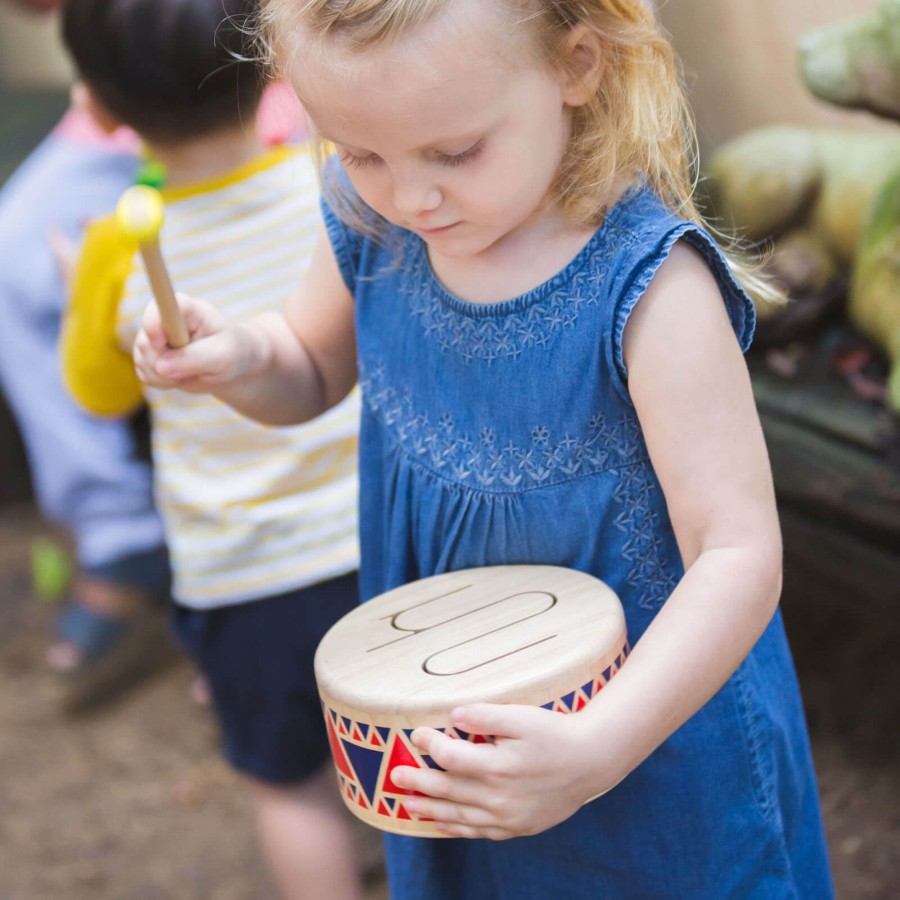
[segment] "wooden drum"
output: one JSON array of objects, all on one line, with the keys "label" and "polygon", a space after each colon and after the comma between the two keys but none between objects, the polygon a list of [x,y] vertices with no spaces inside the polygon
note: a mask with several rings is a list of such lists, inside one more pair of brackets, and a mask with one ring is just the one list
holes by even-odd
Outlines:
[{"label": "wooden drum", "polygon": [[407,792],[394,785],[390,773],[395,766],[436,767],[435,762],[414,747],[409,737],[416,727],[431,726],[459,739],[482,743],[486,738],[449,727],[449,714],[454,707],[477,702],[529,704],[564,713],[580,711],[620,668],[628,652],[624,614],[616,594],[601,581],[583,573],[559,567],[522,565],[469,569],[423,579],[382,594],[340,619],[323,638],[316,653],[315,669],[341,795],[348,808],[367,824],[395,833],[433,837],[441,836],[428,821],[411,819],[401,804]]}]

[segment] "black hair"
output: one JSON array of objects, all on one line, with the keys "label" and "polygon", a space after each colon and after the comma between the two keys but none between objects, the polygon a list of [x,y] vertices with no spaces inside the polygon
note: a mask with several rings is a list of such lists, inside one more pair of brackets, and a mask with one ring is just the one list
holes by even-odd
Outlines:
[{"label": "black hair", "polygon": [[265,81],[265,72],[254,52],[248,26],[256,10],[255,0],[65,0],[62,7],[62,38],[81,77],[109,112],[150,141],[179,141],[230,126],[255,113]]}]

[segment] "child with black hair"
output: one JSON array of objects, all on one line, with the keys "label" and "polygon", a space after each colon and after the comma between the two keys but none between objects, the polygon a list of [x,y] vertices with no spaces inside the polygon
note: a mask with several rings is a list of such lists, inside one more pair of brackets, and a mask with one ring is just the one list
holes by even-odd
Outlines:
[{"label": "child with black hair", "polygon": [[[145,401],[150,405],[157,495],[172,557],[174,631],[205,674],[223,731],[226,756],[251,784],[263,850],[281,894],[287,898],[352,898],[361,894],[351,824],[336,795],[312,665],[314,649],[327,628],[357,604],[356,463],[358,401],[354,394],[326,415],[304,426],[281,429],[259,426],[206,395],[143,390],[135,375],[129,351],[151,293],[135,247],[110,217],[90,224],[76,271],[63,340],[63,376],[77,400],[95,414],[120,415]],[[319,210],[316,171],[307,149],[262,146],[253,125],[265,75],[247,53],[245,19],[254,10],[247,0],[68,0],[63,7],[63,35],[83,82],[82,100],[100,123],[128,125],[144,138],[149,156],[164,166],[166,219],[159,238],[176,286],[213,297],[224,315],[237,319],[279,308],[309,262]]]},{"label": "child with black hair", "polygon": [[[140,139],[125,126],[109,134],[99,127],[80,102],[81,86],[73,87],[74,98],[60,120],[0,188],[0,387],[26,449],[34,500],[42,516],[63,532],[71,546],[72,570],[52,626],[53,635],[45,654],[48,666],[59,678],[59,698],[65,711],[82,711],[121,695],[172,658],[170,643],[159,640],[166,628],[165,603],[169,593],[170,571],[161,522],[153,498],[151,469],[128,418],[92,416],[74,402],[62,382],[59,360],[59,337],[65,303],[68,262],[77,249],[85,223],[109,211],[140,170]],[[257,130],[265,144],[305,141],[309,128],[293,90],[281,80],[267,83],[257,115]],[[60,5],[56,0],[42,0],[39,11],[49,13]]]}]

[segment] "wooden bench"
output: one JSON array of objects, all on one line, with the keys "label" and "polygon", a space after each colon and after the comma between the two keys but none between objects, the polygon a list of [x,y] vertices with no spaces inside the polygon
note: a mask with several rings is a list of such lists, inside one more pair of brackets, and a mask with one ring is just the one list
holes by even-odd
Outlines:
[{"label": "wooden bench", "polygon": [[800,590],[826,601],[900,616],[900,421],[879,405],[861,399],[834,370],[831,361],[836,342],[850,332],[846,324],[829,327],[804,343],[802,359],[794,376],[779,377],[765,363],[764,353],[751,351],[749,359],[753,387],[770,454],[783,529],[785,549],[785,597]]}]

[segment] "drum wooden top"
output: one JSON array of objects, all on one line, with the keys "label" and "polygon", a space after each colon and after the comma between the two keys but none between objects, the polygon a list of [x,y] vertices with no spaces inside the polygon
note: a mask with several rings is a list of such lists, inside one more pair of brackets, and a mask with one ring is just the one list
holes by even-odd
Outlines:
[{"label": "drum wooden top", "polygon": [[337,711],[367,712],[374,721],[407,720],[414,725],[427,724],[436,713],[441,722],[453,706],[481,701],[492,702],[533,703],[572,689],[602,662],[620,654],[625,637],[625,619],[618,598],[602,581],[584,573],[560,567],[523,565],[488,567],[457,571],[413,582],[374,598],[340,620],[322,639],[315,658],[316,675],[323,700]]}]

